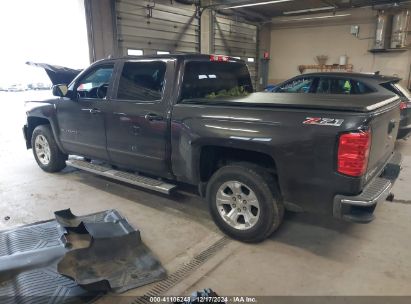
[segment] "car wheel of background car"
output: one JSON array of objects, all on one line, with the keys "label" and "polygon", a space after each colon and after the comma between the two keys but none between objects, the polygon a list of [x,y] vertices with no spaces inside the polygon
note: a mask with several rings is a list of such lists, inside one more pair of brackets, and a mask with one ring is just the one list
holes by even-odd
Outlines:
[{"label": "car wheel of background car", "polygon": [[57,145],[49,125],[41,125],[37,126],[33,132],[31,141],[33,153],[36,160],[41,169],[47,172],[56,172],[60,171],[66,167],[65,161],[68,159],[68,155],[61,152]]},{"label": "car wheel of background car", "polygon": [[249,242],[261,242],[277,229],[282,222],[284,211],[274,179],[261,167],[248,163],[239,163],[225,166],[219,169],[211,178],[207,186],[206,197],[209,204],[211,214],[218,227],[229,236],[242,241]]}]

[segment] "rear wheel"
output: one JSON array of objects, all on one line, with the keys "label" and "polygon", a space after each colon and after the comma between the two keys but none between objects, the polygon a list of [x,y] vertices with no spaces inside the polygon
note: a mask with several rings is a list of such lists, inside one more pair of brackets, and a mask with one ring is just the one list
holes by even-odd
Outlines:
[{"label": "rear wheel", "polygon": [[211,214],[218,227],[226,234],[236,239],[247,242],[257,242],[262,241],[278,228],[282,220],[284,212],[284,208],[281,202],[274,179],[262,168],[252,164],[246,163],[224,166],[216,172],[209,181],[207,188],[207,200],[209,204]]},{"label": "rear wheel", "polygon": [[33,153],[37,163],[41,169],[47,172],[56,172],[60,171],[66,167],[65,161],[68,159],[68,155],[64,154],[58,147],[53,135],[51,129],[49,125],[40,125],[35,128],[33,132],[31,141]]}]

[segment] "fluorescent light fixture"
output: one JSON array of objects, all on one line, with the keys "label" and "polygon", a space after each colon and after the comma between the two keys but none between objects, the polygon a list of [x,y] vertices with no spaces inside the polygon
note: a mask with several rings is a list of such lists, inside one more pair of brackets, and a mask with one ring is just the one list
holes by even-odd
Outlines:
[{"label": "fluorescent light fixture", "polygon": [[328,7],[323,7],[307,9],[300,10],[290,11],[283,12],[284,15],[297,14],[304,13],[315,12],[329,10],[335,9],[335,7],[333,6],[326,6]]},{"label": "fluorescent light fixture", "polygon": [[332,15],[322,16],[310,17],[302,18],[292,19],[288,19],[278,20],[282,22],[297,21],[304,21],[309,20],[326,19],[331,18],[344,17],[352,15],[350,14],[341,14],[337,15]]},{"label": "fluorescent light fixture", "polygon": [[274,1],[269,1],[253,3],[246,4],[234,6],[226,7],[222,9],[231,9],[236,8],[247,7],[263,5],[279,3],[284,2],[288,2],[293,1],[295,0],[272,0]]},{"label": "fluorescent light fixture", "polygon": [[246,61],[251,62],[255,62],[255,59],[252,57],[250,57],[246,59],[248,60]]},{"label": "fluorescent light fixture", "polygon": [[171,53],[168,51],[157,51],[157,55],[166,55]]},{"label": "fluorescent light fixture", "polygon": [[128,49],[127,52],[128,55],[135,56],[142,56],[143,54],[143,50],[132,49]]}]

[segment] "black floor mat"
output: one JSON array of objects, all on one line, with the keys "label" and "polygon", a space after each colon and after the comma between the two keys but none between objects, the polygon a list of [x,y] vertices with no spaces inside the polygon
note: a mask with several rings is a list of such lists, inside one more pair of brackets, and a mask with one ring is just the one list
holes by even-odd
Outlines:
[{"label": "black floor mat", "polygon": [[[69,209],[56,212],[56,220],[47,221],[0,232],[0,303],[87,303],[109,291],[120,292],[165,278],[165,271],[159,263],[141,241],[139,231],[134,230],[122,216],[115,210],[105,211],[85,216],[77,217]],[[87,241],[79,248],[73,241],[79,236]],[[64,275],[57,270],[63,270]]]},{"label": "black floor mat", "polygon": [[89,290],[100,290],[108,287],[110,291],[118,293],[122,292],[157,281],[166,277],[166,272],[159,262],[153,257],[150,251],[142,242],[139,231],[135,231],[124,219],[113,223],[100,224],[102,223],[85,224],[85,228],[92,237],[91,245],[89,247],[71,251],[65,255],[63,259],[58,263],[58,271],[76,280],[80,285],[84,286]]}]

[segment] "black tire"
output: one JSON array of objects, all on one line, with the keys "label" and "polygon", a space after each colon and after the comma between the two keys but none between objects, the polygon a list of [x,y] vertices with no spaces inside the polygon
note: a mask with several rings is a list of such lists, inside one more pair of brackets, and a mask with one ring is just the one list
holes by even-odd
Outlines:
[{"label": "black tire", "polygon": [[[65,161],[68,159],[68,155],[64,154],[59,148],[55,140],[51,129],[49,125],[40,125],[35,128],[32,135],[31,142],[34,157],[37,163],[41,169],[47,172],[51,173],[60,171],[66,167]],[[44,137],[48,144],[49,152],[49,161],[46,163],[43,159],[43,162],[39,157],[37,151],[40,149],[36,145],[36,138],[40,136]]]},{"label": "black tire", "polygon": [[[239,163],[225,166],[216,171],[208,183],[206,193],[206,198],[208,202],[211,214],[216,224],[224,233],[233,238],[245,242],[260,242],[264,240],[274,232],[280,225],[282,221],[284,213],[284,207],[274,178],[270,175],[262,168],[256,165],[248,163]],[[228,181],[237,181],[247,186],[254,193],[258,200],[259,206],[259,216],[255,223],[249,228],[241,230],[235,228],[224,220],[217,206],[217,193],[222,186]]]}]

